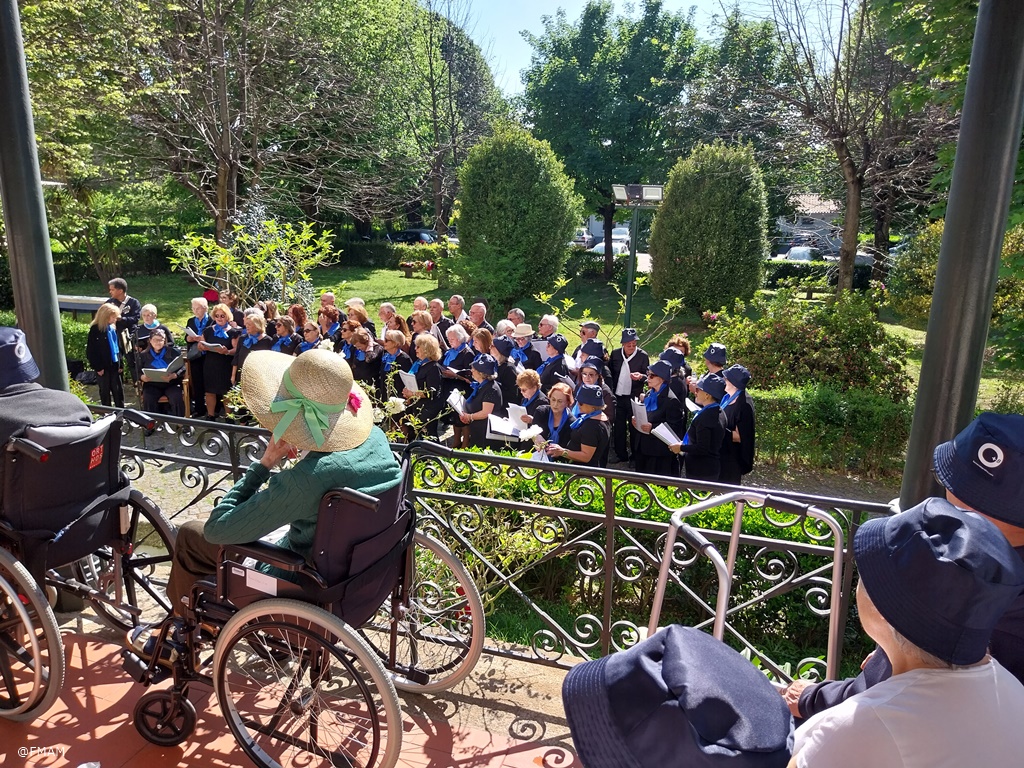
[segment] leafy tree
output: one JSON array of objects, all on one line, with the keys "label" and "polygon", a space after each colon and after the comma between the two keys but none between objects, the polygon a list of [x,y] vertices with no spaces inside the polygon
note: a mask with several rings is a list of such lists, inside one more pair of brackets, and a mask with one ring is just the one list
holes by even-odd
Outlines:
[{"label": "leafy tree", "polygon": [[661,0],[642,0],[639,18],[613,17],[611,0],[589,0],[578,22],[569,22],[563,10],[545,19],[543,35],[524,35],[534,49],[531,65],[525,72],[525,118],[539,138],[548,141],[574,177],[588,209],[604,217],[605,277],[610,278],[614,269],[611,239],[615,210],[612,183],[656,182],[664,179],[677,153],[675,143],[666,127],[666,116],[681,103],[684,86],[694,75],[696,39],[692,22],[678,13],[665,12]]},{"label": "leafy tree", "polygon": [[729,146],[720,141],[710,145],[700,145],[685,159],[680,160],[670,174],[664,201],[654,220],[650,244],[652,263],[652,292],[660,299],[681,298],[684,305],[695,310],[716,308],[738,299],[749,300],[760,286],[762,262],[767,252],[767,207],[764,183],[750,146]]},{"label": "leafy tree", "polygon": [[520,128],[507,127],[476,145],[469,153],[460,173],[462,192],[459,224],[460,246],[451,266],[457,281],[466,294],[484,296],[494,305],[510,304],[517,299],[550,289],[561,275],[567,254],[567,245],[581,213],[581,203],[561,163],[547,143],[536,139]]}]

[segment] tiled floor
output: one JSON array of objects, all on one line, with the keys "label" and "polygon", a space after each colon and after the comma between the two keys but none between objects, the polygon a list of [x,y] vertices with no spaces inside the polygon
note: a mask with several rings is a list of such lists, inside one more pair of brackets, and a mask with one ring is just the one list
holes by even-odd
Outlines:
[{"label": "tiled floor", "polygon": [[[0,765],[37,768],[75,768],[92,762],[103,768],[163,768],[173,766],[201,766],[205,768],[232,768],[252,765],[228,732],[212,694],[194,700],[199,716],[196,734],[180,747],[164,748],[150,744],[139,735],[132,722],[132,710],[142,691],[121,668],[120,646],[88,635],[72,633],[64,636],[68,667],[61,697],[47,713],[31,723],[13,723],[0,719]],[[580,768],[566,737],[554,743],[531,739],[529,732],[514,740],[508,732],[492,733],[461,724],[456,726],[442,716],[446,708],[460,705],[426,697],[410,697],[421,706],[403,700],[404,728],[401,768],[483,767],[532,768],[539,767]]]}]

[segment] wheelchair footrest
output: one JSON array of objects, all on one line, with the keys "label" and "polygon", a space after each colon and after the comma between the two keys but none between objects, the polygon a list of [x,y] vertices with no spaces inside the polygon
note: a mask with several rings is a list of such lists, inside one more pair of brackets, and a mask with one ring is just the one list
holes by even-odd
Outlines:
[{"label": "wheelchair footrest", "polygon": [[419,685],[427,685],[430,681],[430,677],[427,673],[415,668],[411,668],[400,665],[396,665],[392,671],[412,683]]},{"label": "wheelchair footrest", "polygon": [[140,656],[130,649],[121,650],[122,666],[132,679],[145,686],[163,681],[170,675],[170,670],[160,665],[156,665],[152,672],[149,671],[149,662],[143,660]]}]

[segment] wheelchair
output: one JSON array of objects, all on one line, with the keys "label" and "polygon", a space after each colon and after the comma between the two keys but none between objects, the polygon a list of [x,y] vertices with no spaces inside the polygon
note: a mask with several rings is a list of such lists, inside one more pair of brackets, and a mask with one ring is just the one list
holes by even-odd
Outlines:
[{"label": "wheelchair", "polygon": [[155,504],[131,486],[119,467],[121,428],[124,417],[146,426],[149,422],[142,414],[126,411],[88,424],[30,427],[8,441],[2,453],[3,493],[0,511],[0,717],[16,721],[28,721],[45,713],[61,692],[64,675],[64,648],[51,605],[58,591],[74,595],[91,604],[100,620],[116,629],[127,630],[145,620],[161,620],[171,612],[165,591],[176,532]]},{"label": "wheelchair", "polygon": [[154,631],[152,645],[144,656],[132,647],[122,652],[126,671],[144,687],[171,678],[171,686],[146,692],[133,710],[136,730],[152,743],[170,747],[186,740],[196,727],[196,711],[189,694],[196,688],[212,689],[231,732],[247,756],[258,766],[338,765],[391,768],[401,752],[402,720],[396,689],[431,693],[454,685],[470,673],[481,652],[485,634],[483,608],[479,593],[464,566],[436,539],[416,530],[415,512],[406,492],[411,478],[409,452],[402,458],[402,481],[378,499],[350,489],[331,490],[321,499],[310,559],[264,541],[221,547],[217,574],[195,584],[180,617]]}]

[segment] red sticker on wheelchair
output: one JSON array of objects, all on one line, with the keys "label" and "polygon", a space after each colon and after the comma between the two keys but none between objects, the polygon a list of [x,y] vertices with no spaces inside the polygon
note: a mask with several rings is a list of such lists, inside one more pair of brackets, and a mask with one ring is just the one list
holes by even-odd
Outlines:
[{"label": "red sticker on wheelchair", "polygon": [[88,469],[91,470],[97,467],[102,463],[104,452],[104,446],[100,445],[92,450],[90,456],[90,460]]}]

